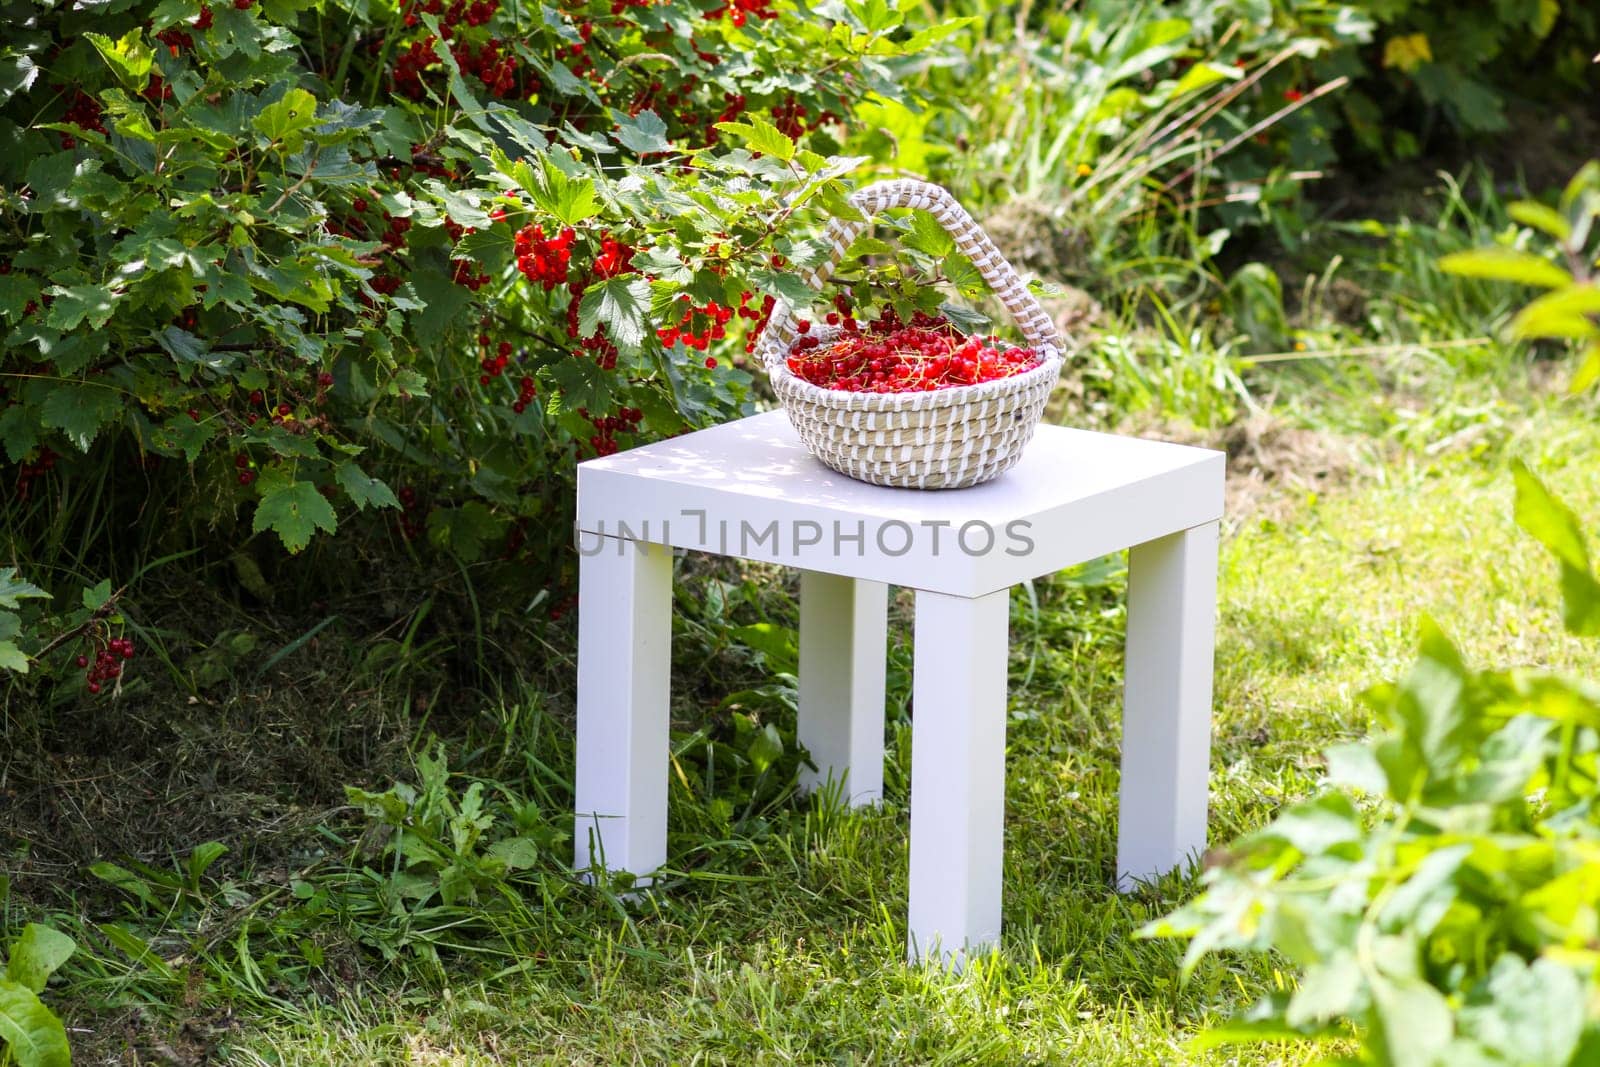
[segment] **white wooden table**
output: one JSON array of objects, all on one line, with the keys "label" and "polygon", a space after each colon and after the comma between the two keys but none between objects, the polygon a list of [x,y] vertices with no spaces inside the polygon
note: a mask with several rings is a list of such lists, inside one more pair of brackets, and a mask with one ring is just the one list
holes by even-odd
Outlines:
[{"label": "white wooden table", "polygon": [[803,784],[836,781],[852,805],[878,801],[882,787],[887,587],[915,589],[909,953],[952,961],[996,943],[1000,933],[1009,591],[1014,584],[1131,547],[1117,867],[1120,888],[1165,873],[1201,852],[1205,844],[1218,520],[1223,509],[1224,456],[1209,450],[1042,425],[1018,466],[993,482],[961,491],[922,491],[874,487],[834,473],[808,455],[782,412],[772,412],[579,465],[577,518],[580,565],[576,859],[578,870],[606,867],[646,877],[666,863],[672,547],[801,567],[799,736],[819,768]]}]

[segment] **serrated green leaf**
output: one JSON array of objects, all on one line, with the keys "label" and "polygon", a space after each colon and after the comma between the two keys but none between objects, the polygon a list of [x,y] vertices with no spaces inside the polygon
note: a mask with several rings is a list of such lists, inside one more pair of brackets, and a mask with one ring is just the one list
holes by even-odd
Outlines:
[{"label": "serrated green leaf", "polygon": [[617,126],[612,136],[624,147],[641,156],[672,151],[674,147],[667,138],[667,127],[663,120],[652,110],[645,109],[634,117],[617,111],[612,114]]},{"label": "serrated green leaf", "polygon": [[279,100],[264,107],[251,123],[253,129],[267,138],[268,142],[278,144],[288,151],[296,151],[303,142],[305,132],[318,123],[316,98],[307,90],[291,87]]},{"label": "serrated green leaf", "polygon": [[20,601],[24,599],[50,599],[50,595],[36,585],[20,578],[16,566],[0,567],[0,607],[15,609],[20,608]]},{"label": "serrated green leaf", "polygon": [[253,532],[259,533],[269,529],[278,535],[286,548],[292,553],[297,553],[306,547],[317,529],[332,534],[337,528],[337,518],[333,507],[323,496],[314,483],[301,480],[275,487],[264,494],[257,506],[252,525]]},{"label": "serrated green leaf", "polygon": [[358,510],[364,510],[369,506],[377,508],[399,508],[399,501],[388,485],[379,479],[368,475],[353,462],[344,462],[335,467],[335,480],[357,506]]},{"label": "serrated green leaf", "polygon": [[86,322],[93,330],[104,326],[113,313],[118,296],[108,285],[79,285],[70,287],[53,286],[49,291],[55,298],[46,321],[51,327],[64,332],[73,330]]},{"label": "serrated green leaf", "polygon": [[495,540],[502,534],[506,520],[480,501],[470,501],[458,508],[437,508],[429,513],[426,524],[430,543],[443,550],[451,552],[465,562],[475,562],[482,558],[485,543]]},{"label": "serrated green leaf", "polygon": [[0,56],[0,105],[4,104],[15,94],[28,91],[36,81],[41,71],[31,56],[24,54]]},{"label": "serrated green leaf", "polygon": [[716,124],[717,129],[737,135],[752,152],[760,152],[786,162],[794,158],[796,147],[794,141],[759,115],[750,113],[748,122],[721,122]]},{"label": "serrated green leaf", "polygon": [[147,85],[154,58],[153,50],[144,43],[142,30],[132,29],[115,41],[105,35],[89,31],[84,34],[120,82],[126,87],[136,92],[142,92]]},{"label": "serrated green leaf", "polygon": [[623,277],[604,280],[588,288],[583,295],[579,310],[580,328],[586,334],[592,334],[598,325],[605,325],[607,338],[623,352],[633,354],[641,350],[648,332],[647,312],[651,298],[649,283],[639,277]]},{"label": "serrated green leaf", "polygon": [[1439,260],[1439,267],[1446,272],[1462,276],[1502,281],[1548,288],[1556,288],[1573,284],[1574,279],[1567,270],[1536,254],[1509,248],[1492,247],[1446,255]]},{"label": "serrated green leaf", "polygon": [[11,639],[0,640],[0,668],[23,674],[28,673],[30,668],[30,659]]},{"label": "serrated green leaf", "polygon": [[61,431],[80,451],[86,452],[102,429],[118,420],[123,410],[123,398],[117,390],[103,385],[74,382],[63,382],[55,385],[48,393],[40,409],[40,423],[44,427]]},{"label": "serrated green leaf", "polygon": [[92,612],[98,611],[110,601],[112,594],[112,584],[110,579],[102,579],[99,583],[85,588],[81,594],[81,602],[86,609]]},{"label": "serrated green leaf", "polygon": [[594,181],[587,178],[571,178],[562,171],[547,157],[536,181],[527,190],[538,207],[565,225],[573,226],[599,213],[601,208],[596,196]]}]

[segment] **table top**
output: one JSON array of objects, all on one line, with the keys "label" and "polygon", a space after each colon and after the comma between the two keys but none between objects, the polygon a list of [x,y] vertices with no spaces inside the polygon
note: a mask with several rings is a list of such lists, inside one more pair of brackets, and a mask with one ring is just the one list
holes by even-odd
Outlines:
[{"label": "table top", "polygon": [[874,486],[831,471],[808,453],[783,412],[773,411],[584,463],[579,466],[578,528],[582,531],[763,560],[971,596],[1217,519],[1221,516],[1224,454],[1212,450],[1041,424],[1016,467],[988,483],[961,490],[916,490]]}]

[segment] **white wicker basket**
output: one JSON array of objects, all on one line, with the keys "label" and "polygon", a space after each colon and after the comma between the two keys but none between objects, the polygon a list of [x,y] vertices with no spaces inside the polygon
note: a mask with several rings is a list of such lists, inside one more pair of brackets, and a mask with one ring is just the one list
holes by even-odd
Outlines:
[{"label": "white wicker basket", "polygon": [[993,381],[932,391],[878,394],[827,389],[803,380],[787,367],[788,353],[799,334],[791,309],[780,299],[754,349],[766,368],[774,390],[805,445],[822,463],[848,476],[877,485],[924,489],[963,488],[992,479],[1012,467],[1031,438],[1062,366],[1061,346],[1053,323],[997,248],[964,208],[944,188],[920,181],[900,180],[872,184],[850,197],[868,221],[832,220],[825,235],[831,249],[830,260],[800,276],[818,292],[874,214],[896,207],[928,210],[955,240],[958,249],[970,258],[1043,362],[1031,371]]}]

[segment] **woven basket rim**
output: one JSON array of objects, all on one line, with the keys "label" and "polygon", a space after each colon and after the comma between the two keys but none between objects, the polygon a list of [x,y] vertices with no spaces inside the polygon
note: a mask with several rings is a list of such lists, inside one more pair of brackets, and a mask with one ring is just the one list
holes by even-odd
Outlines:
[{"label": "woven basket rim", "polygon": [[801,378],[783,362],[768,369],[769,382],[782,400],[784,392],[825,407],[846,410],[872,408],[885,411],[913,408],[922,410],[954,406],[1021,391],[1043,379],[1053,380],[1059,376],[1064,360],[1057,352],[1046,356],[1037,367],[1021,373],[990,381],[930,390],[884,393],[824,388]]}]

